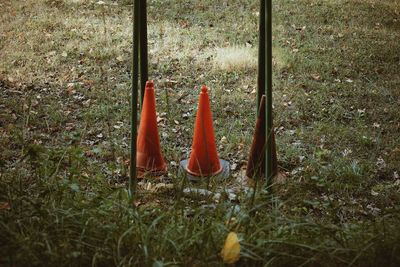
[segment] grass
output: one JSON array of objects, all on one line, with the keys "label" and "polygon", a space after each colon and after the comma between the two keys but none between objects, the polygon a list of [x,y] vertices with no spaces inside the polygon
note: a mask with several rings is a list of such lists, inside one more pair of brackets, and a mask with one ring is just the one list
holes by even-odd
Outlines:
[{"label": "grass", "polygon": [[[255,194],[243,180],[255,119],[256,59],[258,10],[258,1],[149,1],[149,41],[150,77],[155,80],[160,134],[163,152],[169,164],[169,178],[158,182],[150,179],[140,183],[134,210],[128,202],[126,188],[129,160],[129,99],[131,44],[131,1],[107,1],[103,6],[93,1],[71,0],[7,1],[0,4],[0,265],[9,266],[108,266],[113,265],[178,266],[223,266],[219,253],[229,231],[237,232],[241,241],[240,266],[396,266],[400,264],[400,235],[397,228],[400,223],[400,151],[398,111],[400,76],[399,71],[400,6],[396,1],[384,0],[296,1],[282,0],[274,2],[274,121],[280,169],[286,176],[284,182],[273,184],[273,195],[260,184]],[[209,196],[183,193],[187,186],[205,188],[203,184],[191,185],[177,174],[178,162],[189,155],[199,88],[203,83],[210,87],[215,131],[219,155],[234,166],[230,179],[224,182],[212,181]],[[229,200],[229,193],[234,193],[237,199]]]},{"label": "grass", "polygon": [[257,65],[257,59],[255,53],[249,49],[244,47],[231,47],[227,48],[219,48],[216,52],[214,59],[214,66],[218,69],[229,72],[235,71],[239,71],[242,69],[249,69],[253,68],[256,69]]}]

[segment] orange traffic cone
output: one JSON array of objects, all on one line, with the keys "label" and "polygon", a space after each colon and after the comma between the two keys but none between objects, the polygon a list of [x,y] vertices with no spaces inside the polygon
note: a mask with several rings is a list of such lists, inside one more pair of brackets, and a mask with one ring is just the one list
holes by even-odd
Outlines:
[{"label": "orange traffic cone", "polygon": [[[251,148],[247,166],[246,175],[249,178],[257,178],[265,175],[265,165],[266,161],[265,159],[266,139],[266,135],[265,122],[266,124],[265,115],[265,95],[263,95],[261,99],[258,117],[256,123],[255,131]],[[272,161],[273,175],[278,174],[278,169],[275,138],[274,130],[272,133]]]},{"label": "orange traffic cone", "polygon": [[157,125],[156,110],[156,105],[154,87],[153,81],[147,81],[146,84],[142,110],[141,115],[137,141],[137,154],[136,152],[137,161],[136,165],[138,169],[138,176],[142,178],[144,174],[159,175],[166,173],[167,167],[162,155],[160,147],[160,143]]},{"label": "orange traffic cone", "polygon": [[225,178],[229,175],[229,166],[228,162],[219,159],[216,147],[211,110],[207,87],[203,85],[201,89],[200,97],[196,119],[191,153],[189,159],[181,161],[181,168],[185,170],[190,180],[199,180],[199,177],[221,176]]}]

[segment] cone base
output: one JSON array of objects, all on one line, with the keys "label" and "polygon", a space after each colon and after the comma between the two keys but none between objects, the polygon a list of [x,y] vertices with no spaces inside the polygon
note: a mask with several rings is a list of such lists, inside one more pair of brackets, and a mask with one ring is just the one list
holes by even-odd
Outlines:
[{"label": "cone base", "polygon": [[[272,185],[281,185],[286,183],[287,181],[287,176],[284,172],[280,171],[279,171],[273,175],[272,178]],[[254,186],[256,182],[256,180],[258,180],[262,182],[265,182],[264,174],[259,178],[261,179],[257,179],[250,177],[247,176],[247,175],[244,177],[246,182],[248,186]]]},{"label": "cone base", "polygon": [[229,162],[225,161],[226,160],[219,159],[221,167],[220,171],[212,175],[208,176],[197,176],[192,174],[187,170],[188,160],[189,159],[185,159],[180,162],[179,170],[178,174],[181,176],[185,176],[191,181],[197,182],[202,180],[203,178],[208,177],[214,177],[214,178],[223,180],[228,178],[230,174],[230,167]]},{"label": "cone base", "polygon": [[149,177],[155,178],[159,178],[167,174],[167,168],[165,165],[165,168],[160,170],[149,170],[145,168],[138,166],[137,167],[137,178],[141,179]]},{"label": "cone base", "polygon": [[[253,183],[257,180],[261,181],[265,181],[265,176],[266,175],[262,174],[258,176],[253,176],[251,177],[246,174],[244,177],[249,183]],[[278,174],[279,176],[279,171],[278,173],[274,173],[271,178],[272,179],[274,180],[275,179]]]}]

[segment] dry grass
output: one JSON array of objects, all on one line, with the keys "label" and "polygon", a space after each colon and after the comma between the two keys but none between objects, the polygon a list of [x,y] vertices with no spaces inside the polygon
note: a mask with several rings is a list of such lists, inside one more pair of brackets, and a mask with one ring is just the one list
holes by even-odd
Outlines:
[{"label": "dry grass", "polygon": [[255,50],[247,47],[227,47],[223,48],[217,48],[213,60],[214,67],[219,70],[228,71],[237,71],[253,69],[257,68],[257,58]]}]

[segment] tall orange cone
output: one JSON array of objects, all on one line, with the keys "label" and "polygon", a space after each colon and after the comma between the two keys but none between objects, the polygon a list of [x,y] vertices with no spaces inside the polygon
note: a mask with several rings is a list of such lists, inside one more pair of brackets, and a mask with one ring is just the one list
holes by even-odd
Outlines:
[{"label": "tall orange cone", "polygon": [[197,112],[191,153],[189,159],[181,162],[181,168],[185,170],[190,180],[197,180],[201,177],[219,176],[222,175],[225,179],[229,174],[229,165],[226,161],[219,159],[216,147],[211,110],[207,87],[203,85],[201,89],[200,98]]},{"label": "tall orange cone", "polygon": [[151,175],[161,175],[167,171],[167,166],[163,158],[160,147],[160,142],[157,125],[155,93],[153,81],[147,81],[146,83],[143,103],[137,141],[137,154],[136,152],[137,161],[136,165],[138,169],[138,176],[141,177],[147,173]]},{"label": "tall orange cone", "polygon": [[[266,147],[265,110],[265,95],[263,95],[260,102],[260,106],[258,116],[256,123],[255,131],[251,148],[247,166],[246,175],[249,178],[257,178],[265,175],[265,153]],[[273,175],[278,174],[278,169],[276,147],[274,130],[272,133],[272,159]]]}]

